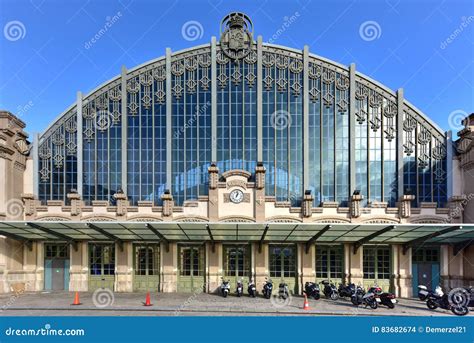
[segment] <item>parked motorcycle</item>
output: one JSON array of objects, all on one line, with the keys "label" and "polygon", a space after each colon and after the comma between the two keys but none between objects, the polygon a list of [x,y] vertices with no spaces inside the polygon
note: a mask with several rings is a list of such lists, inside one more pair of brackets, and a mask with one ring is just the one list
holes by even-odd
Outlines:
[{"label": "parked motorcycle", "polygon": [[255,298],[256,296],[256,288],[255,284],[252,279],[250,279],[248,285],[248,290],[247,288],[248,292],[249,296],[250,296]]},{"label": "parked motorcycle", "polygon": [[285,283],[280,283],[279,286],[279,297],[283,299],[287,299],[289,296],[289,289],[287,284]]},{"label": "parked motorcycle", "polygon": [[430,290],[428,290],[426,286],[422,285],[418,285],[418,296],[420,300],[425,301],[430,292],[433,292]]},{"label": "parked motorcycle", "polygon": [[357,286],[351,296],[351,301],[354,305],[358,306],[362,304],[366,307],[368,306],[373,309],[377,309],[378,306],[375,295],[374,293],[370,292],[365,293],[364,289],[360,286]]},{"label": "parked motorcycle", "polygon": [[306,282],[305,285],[305,292],[308,297],[312,297],[316,300],[320,299],[320,291],[319,287],[316,283],[310,282]]},{"label": "parked motorcycle", "polygon": [[342,298],[346,297],[350,298],[353,293],[355,289],[355,285],[356,284],[352,283],[347,284],[349,285],[339,284],[338,291],[339,297],[343,297]]},{"label": "parked motorcycle", "polygon": [[335,285],[328,280],[323,280],[322,283],[324,287],[323,290],[324,295],[328,298],[331,298],[332,300],[336,300],[339,298],[338,291]]},{"label": "parked motorcycle", "polygon": [[394,294],[386,292],[383,292],[381,287],[375,285],[370,288],[369,288],[368,292],[372,292],[375,296],[377,302],[388,307],[392,310],[395,306],[396,301],[397,302]]},{"label": "parked motorcycle", "polygon": [[227,297],[230,291],[230,281],[225,279],[221,278],[222,282],[220,288],[222,296],[225,298]]},{"label": "parked motorcycle", "polygon": [[263,288],[263,294],[266,299],[270,299],[271,297],[273,286],[273,284],[271,280],[266,278],[265,281]]},{"label": "parked motorcycle", "polygon": [[434,292],[430,291],[427,296],[427,307],[432,310],[439,308],[452,311],[455,315],[462,316],[466,315],[469,311],[468,307],[463,297],[466,296],[464,292],[454,293],[449,295],[444,293],[440,286],[437,286]]},{"label": "parked motorcycle", "polygon": [[240,278],[237,282],[236,289],[237,296],[240,297],[243,295],[243,283],[241,279]]}]

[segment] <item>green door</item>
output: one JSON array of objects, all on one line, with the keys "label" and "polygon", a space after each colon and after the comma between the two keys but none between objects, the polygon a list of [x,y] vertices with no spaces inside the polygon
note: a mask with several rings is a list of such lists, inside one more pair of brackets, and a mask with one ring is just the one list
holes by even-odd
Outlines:
[{"label": "green door", "polygon": [[179,256],[179,272],[177,290],[178,292],[187,293],[200,293],[205,291],[205,252],[204,245],[196,246],[198,245],[180,245],[178,250]]},{"label": "green door", "polygon": [[296,246],[292,245],[270,245],[269,250],[270,272],[270,278],[273,282],[275,294],[278,292],[279,283],[286,283],[291,294],[298,294],[297,270],[296,261]]},{"label": "green door", "polygon": [[157,292],[159,291],[160,271],[160,249],[159,244],[134,244],[134,276],[133,287],[134,291],[146,291]]},{"label": "green door", "polygon": [[391,254],[389,246],[363,246],[363,285],[366,289],[375,284],[379,286],[385,291],[391,291]]},{"label": "green door", "polygon": [[223,245],[223,257],[224,273],[223,277],[230,282],[232,292],[236,290],[236,286],[237,280],[241,279],[244,284],[244,294],[246,291],[248,282],[251,277],[250,250],[250,245],[229,245]]},{"label": "green door", "polygon": [[89,291],[94,291],[100,288],[107,288],[114,292],[115,270],[115,243],[109,243],[101,244],[93,243],[89,243],[89,266],[90,270],[89,281]]},{"label": "green door", "polygon": [[324,280],[329,280],[333,282],[336,286],[343,282],[343,245],[316,245],[316,259],[315,263],[316,269],[316,282],[320,283]]}]

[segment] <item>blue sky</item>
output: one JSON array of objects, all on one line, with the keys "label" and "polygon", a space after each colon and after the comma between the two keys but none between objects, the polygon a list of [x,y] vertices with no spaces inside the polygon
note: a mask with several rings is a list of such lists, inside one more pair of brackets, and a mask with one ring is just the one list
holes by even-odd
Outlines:
[{"label": "blue sky", "polygon": [[[404,88],[406,98],[431,118],[444,130],[457,129],[461,115],[474,112],[474,1],[403,0],[329,1],[314,0],[284,1],[179,0],[175,1],[129,0],[114,1],[110,0],[0,0],[0,108],[16,114],[27,123],[27,130],[30,134],[43,131],[56,117],[75,101],[78,89],[86,94],[102,83],[118,74],[122,65],[130,69],[139,64],[163,55],[167,46],[174,51],[209,42],[212,36],[219,36],[219,21],[231,11],[242,11],[250,16],[254,24],[254,35],[262,35],[265,42],[274,36],[273,43],[300,49],[307,43],[311,52],[346,65],[354,62],[358,70],[394,90]],[[89,42],[106,24],[110,24],[106,32],[94,43]],[[197,35],[193,35],[193,31],[183,34],[185,24],[197,27]],[[277,34],[277,30],[290,21],[283,33]]]}]

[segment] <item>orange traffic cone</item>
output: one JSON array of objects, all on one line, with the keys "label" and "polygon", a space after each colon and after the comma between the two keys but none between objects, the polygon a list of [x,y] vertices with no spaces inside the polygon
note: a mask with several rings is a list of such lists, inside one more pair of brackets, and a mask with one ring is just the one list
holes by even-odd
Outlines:
[{"label": "orange traffic cone", "polygon": [[310,309],[309,304],[306,293],[304,293],[304,301],[303,310],[308,310]]},{"label": "orange traffic cone", "polygon": [[146,301],[142,304],[145,306],[152,306],[150,298],[150,292],[147,292],[146,297]]},{"label": "orange traffic cone", "polygon": [[76,290],[74,300],[72,304],[70,305],[81,305],[79,298],[79,294]]}]

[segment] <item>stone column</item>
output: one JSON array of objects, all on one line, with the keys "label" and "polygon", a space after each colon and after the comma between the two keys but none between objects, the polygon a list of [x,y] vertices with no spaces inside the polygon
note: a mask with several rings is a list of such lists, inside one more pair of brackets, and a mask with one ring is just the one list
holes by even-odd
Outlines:
[{"label": "stone column", "polygon": [[208,194],[209,192],[208,207],[208,216],[210,221],[217,221],[219,216],[218,209],[218,192],[219,170],[217,166],[213,163],[208,169],[209,177],[209,189]]},{"label": "stone column", "polygon": [[402,245],[399,245],[399,271],[398,269],[399,279],[398,283],[399,285],[399,294],[396,295],[399,297],[403,297],[405,298],[413,296],[412,275],[412,248],[409,248],[403,256],[402,249],[403,249]]},{"label": "stone column", "polygon": [[302,294],[304,290],[304,286],[306,282],[315,282],[315,246],[313,243],[310,247],[308,253],[306,253],[306,243],[301,243],[303,244],[298,244],[298,248],[300,256],[301,264],[300,271],[301,269],[301,276],[299,280],[300,282],[299,288]]},{"label": "stone column", "polygon": [[343,268],[344,266],[344,271],[343,280],[346,284],[352,282],[351,279],[351,264],[352,245],[348,243],[344,243],[343,247],[344,249],[344,263]]},{"label": "stone column", "polygon": [[415,197],[414,195],[409,195],[405,194],[400,197],[399,202],[399,213],[401,218],[409,218],[411,215],[411,204]]},{"label": "stone column", "polygon": [[[36,258],[35,283],[34,290],[36,291],[40,291],[44,290],[44,242],[36,242]],[[67,271],[65,270],[65,272],[69,272]]]},{"label": "stone column", "polygon": [[391,270],[391,278],[390,287],[389,291],[391,291],[397,296],[401,295],[400,294],[399,273],[399,266],[400,246],[397,244],[392,244],[391,247],[392,253],[391,251],[392,256],[391,261],[392,259]]},{"label": "stone column", "polygon": [[262,247],[261,252],[259,252],[259,242],[254,245],[255,249],[255,282],[258,293],[261,293],[264,282],[266,277],[269,277],[269,248],[268,244],[263,244]]},{"label": "stone column", "polygon": [[83,202],[81,201],[81,197],[79,193],[74,189],[72,189],[70,193],[67,194],[67,198],[70,200],[71,212],[71,219],[74,220],[80,220],[81,214],[82,214],[82,210]]},{"label": "stone column", "polygon": [[70,251],[70,275],[69,290],[72,291],[82,291],[80,292],[88,291],[89,272],[88,249],[88,242],[77,242],[78,248],[76,252],[71,246]]},{"label": "stone column", "polygon": [[302,212],[303,218],[310,218],[312,215],[312,210],[314,198],[310,190],[306,190],[304,195],[303,197],[302,208]]},{"label": "stone column", "polygon": [[359,194],[354,194],[351,196],[350,207],[350,214],[352,218],[356,218],[360,217],[361,213],[360,207],[361,209],[361,203],[363,199],[363,195]]},{"label": "stone column", "polygon": [[126,195],[123,191],[123,190],[120,189],[113,195],[116,201],[116,214],[118,218],[127,216],[127,209],[129,205],[129,201],[127,199]]},{"label": "stone column", "polygon": [[220,243],[216,243],[214,253],[212,250],[212,244],[208,242],[207,247],[207,251],[208,271],[206,277],[206,283],[207,285],[206,289],[208,293],[216,293],[220,285],[220,279],[223,274],[223,245]]},{"label": "stone column", "polygon": [[162,211],[162,216],[166,218],[169,217],[171,217],[173,215],[174,203],[173,198],[169,191],[167,190],[161,197],[163,205],[162,206],[163,210]]},{"label": "stone column", "polygon": [[264,221],[265,219],[265,178],[266,170],[262,163],[258,162],[256,167],[255,174],[255,218],[257,222]]},{"label": "stone column", "polygon": [[161,247],[162,255],[161,254],[162,267],[161,284],[161,288],[162,292],[168,293],[173,292],[177,292],[178,272],[178,248],[177,243],[173,243],[169,242],[169,251],[167,252],[162,243]]},{"label": "stone column", "polygon": [[115,244],[116,254],[116,266],[115,289],[116,292],[133,292],[133,246],[132,242],[123,242],[123,251],[121,251],[118,244]]},{"label": "stone column", "polygon": [[350,282],[351,282],[357,285],[358,284],[363,285],[363,247],[359,247],[354,255],[353,249],[353,245],[351,243],[350,246],[349,251],[350,259],[350,268],[349,266]]}]

